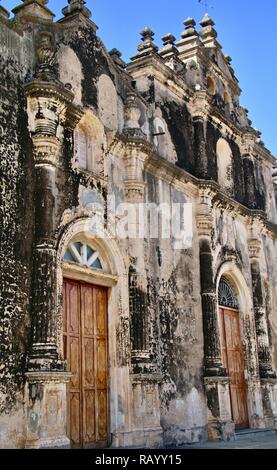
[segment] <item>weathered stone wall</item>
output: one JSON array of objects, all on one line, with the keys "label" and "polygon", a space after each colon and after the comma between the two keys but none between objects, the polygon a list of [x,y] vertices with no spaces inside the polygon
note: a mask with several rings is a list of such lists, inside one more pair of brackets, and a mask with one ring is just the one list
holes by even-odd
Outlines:
[{"label": "weathered stone wall", "polygon": [[[251,274],[251,262],[248,245],[256,209],[262,219],[262,246],[259,259],[273,364],[277,372],[277,334],[276,305],[277,300],[276,227],[269,226],[266,217],[276,223],[276,196],[272,191],[272,163],[261,147],[259,159],[254,152],[248,157],[243,138],[232,122],[229,129],[224,115],[221,124],[212,116],[204,116],[196,109],[193,85],[205,86],[208,65],[187,64],[180,77],[169,71],[171,81],[164,80],[151,68],[131,74],[116,66],[92,27],[75,24],[46,24],[28,19],[27,26],[17,24],[17,31],[0,21],[1,56],[0,107],[1,156],[0,167],[1,280],[0,305],[0,446],[24,447],[26,438],[27,407],[23,406],[26,365],[37,326],[47,329],[47,315],[42,315],[52,303],[57,290],[58,304],[51,325],[59,344],[59,356],[51,367],[63,369],[62,320],[54,318],[62,310],[61,281],[63,266],[55,264],[63,249],[62,240],[74,225],[90,216],[96,203],[101,207],[108,228],[109,217],[108,196],[114,196],[116,205],[132,200],[154,204],[192,203],[193,207],[193,243],[188,249],[176,249],[174,238],[163,239],[161,226],[156,237],[151,237],[150,230],[142,240],[120,239],[112,241],[117,247],[118,264],[122,264],[120,286],[114,287],[110,307],[112,339],[111,351],[111,429],[115,445],[152,444],[144,437],[151,428],[161,434],[164,444],[173,445],[198,441],[207,437],[208,412],[204,381],[205,353],[203,327],[206,337],[213,334],[203,323],[201,280],[215,293],[219,272],[225,264],[232,263],[242,275],[244,294],[239,292],[243,339],[248,373],[249,397],[260,381]],[[57,54],[58,78],[65,89],[74,93],[73,103],[79,107],[82,125],[90,130],[97,162],[96,174],[80,168],[77,160],[74,130],[66,120],[58,122],[56,137],[62,146],[51,172],[45,164],[34,168],[31,134],[36,117],[27,106],[24,84],[34,78],[38,32],[51,30]],[[232,152],[232,167],[228,175],[230,187],[219,187],[217,144],[223,138]],[[200,184],[210,184],[212,195],[210,213],[199,231]],[[35,265],[34,233],[37,241],[53,240],[51,264],[47,258],[41,267]],[[212,114],[215,104],[224,112],[224,85],[218,80],[217,93],[213,100],[206,98]],[[126,110],[130,94],[135,103],[128,117],[138,116],[138,127],[127,128]],[[207,249],[211,263],[208,267],[199,249],[199,233],[206,238],[201,245]],[[216,60],[230,81],[233,77],[220,52]],[[37,288],[45,279],[53,291],[43,288]],[[251,425],[255,425],[257,411],[253,405]],[[234,102],[238,107],[238,97],[235,93]],[[184,76],[188,80],[180,86]]]},{"label": "weathered stone wall", "polygon": [[0,426],[0,446],[14,445],[20,447],[24,444],[23,399],[24,379],[24,372],[29,343],[31,315],[30,309],[32,265],[32,242],[34,218],[33,184],[32,175],[33,166],[31,142],[28,130],[28,124],[26,108],[26,99],[23,86],[26,78],[32,71],[34,60],[31,40],[23,37],[0,23],[0,38],[1,48],[0,67],[1,73],[0,96],[0,130],[1,134],[0,147],[1,158],[0,165],[0,225],[1,229],[0,256],[0,274],[1,278],[0,301]]}]

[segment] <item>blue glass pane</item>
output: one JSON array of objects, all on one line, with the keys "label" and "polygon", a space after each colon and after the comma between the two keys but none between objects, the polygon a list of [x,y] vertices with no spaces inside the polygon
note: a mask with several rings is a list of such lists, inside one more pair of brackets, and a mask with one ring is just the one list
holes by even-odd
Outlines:
[{"label": "blue glass pane", "polygon": [[89,260],[91,256],[96,252],[90,248],[92,247],[87,246],[87,260]]},{"label": "blue glass pane", "polygon": [[74,245],[77,250],[79,253],[80,255],[81,253],[81,249],[83,245],[81,242],[75,242]]},{"label": "blue glass pane", "polygon": [[97,260],[93,263],[91,267],[97,269],[102,269],[102,266],[100,261],[98,257]]},{"label": "blue glass pane", "polygon": [[69,250],[67,250],[64,256],[64,261],[73,262],[75,262],[75,260],[71,254]]}]

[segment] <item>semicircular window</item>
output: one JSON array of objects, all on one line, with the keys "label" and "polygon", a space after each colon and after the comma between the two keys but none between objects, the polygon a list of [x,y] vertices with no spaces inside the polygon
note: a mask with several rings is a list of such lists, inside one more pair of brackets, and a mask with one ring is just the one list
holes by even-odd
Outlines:
[{"label": "semicircular window", "polygon": [[64,256],[64,261],[66,262],[78,264],[78,265],[92,269],[97,269],[102,270],[103,268],[99,253],[89,246],[88,244],[80,242],[74,242],[69,244]]},{"label": "semicircular window", "polygon": [[226,278],[223,277],[220,282],[219,286],[218,297],[218,302],[220,306],[224,306],[229,308],[238,309],[238,302],[234,290]]}]

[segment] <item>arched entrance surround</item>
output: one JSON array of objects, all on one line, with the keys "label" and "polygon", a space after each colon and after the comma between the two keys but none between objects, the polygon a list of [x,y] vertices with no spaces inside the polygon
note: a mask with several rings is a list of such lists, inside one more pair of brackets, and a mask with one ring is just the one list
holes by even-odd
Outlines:
[{"label": "arched entrance surround", "polygon": [[[223,332],[224,325],[223,318],[225,314],[230,328],[236,329],[236,324],[240,334],[242,358],[244,369],[244,380],[246,392],[245,396],[248,418],[242,427],[246,427],[255,428],[259,422],[263,419],[263,413],[261,391],[259,376],[258,356],[252,293],[242,273],[234,261],[230,261],[223,264],[220,268],[217,275],[217,292],[219,295],[219,290],[222,279],[226,280],[233,290],[236,300],[235,308],[225,309],[225,305],[218,305],[218,320],[220,327],[222,360],[223,364],[228,366],[228,360],[226,360],[226,336]],[[232,406],[232,382],[230,388],[230,401]],[[232,350],[232,338],[228,338],[228,342]],[[238,427],[240,427],[240,423],[237,423]],[[235,369],[239,366],[235,365]],[[234,410],[233,412],[233,420],[234,418]]]},{"label": "arched entrance surround", "polygon": [[[107,346],[108,354],[107,358],[108,380],[108,432],[109,436],[108,445],[112,443],[111,441],[116,439],[116,431],[122,424],[122,420],[124,415],[125,432],[130,431],[129,420],[129,388],[125,386],[129,381],[129,371],[127,366],[118,368],[116,360],[118,350],[117,335],[120,318],[129,314],[128,295],[128,277],[123,257],[114,239],[106,231],[100,235],[92,232],[89,218],[82,218],[73,221],[65,228],[59,242],[58,253],[58,277],[57,281],[58,285],[59,308],[58,321],[58,339],[61,356],[65,359],[64,340],[65,327],[64,316],[65,301],[63,293],[65,279],[81,292],[85,292],[85,297],[92,296],[102,296],[106,299],[107,321]],[[64,258],[68,248],[73,243],[85,244],[100,255],[95,266],[101,260],[101,269],[90,269],[77,263],[72,263]],[[121,411],[118,410],[117,396],[121,397]]]}]

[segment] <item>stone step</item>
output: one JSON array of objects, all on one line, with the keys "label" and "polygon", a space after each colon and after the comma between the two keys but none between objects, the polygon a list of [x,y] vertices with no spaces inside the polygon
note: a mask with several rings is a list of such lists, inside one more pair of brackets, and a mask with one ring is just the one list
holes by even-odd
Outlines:
[{"label": "stone step", "polygon": [[277,429],[273,428],[266,428],[262,429],[252,429],[240,430],[236,431],[235,436],[235,440],[239,440],[255,438],[264,437],[271,435],[276,435],[277,437]]}]

